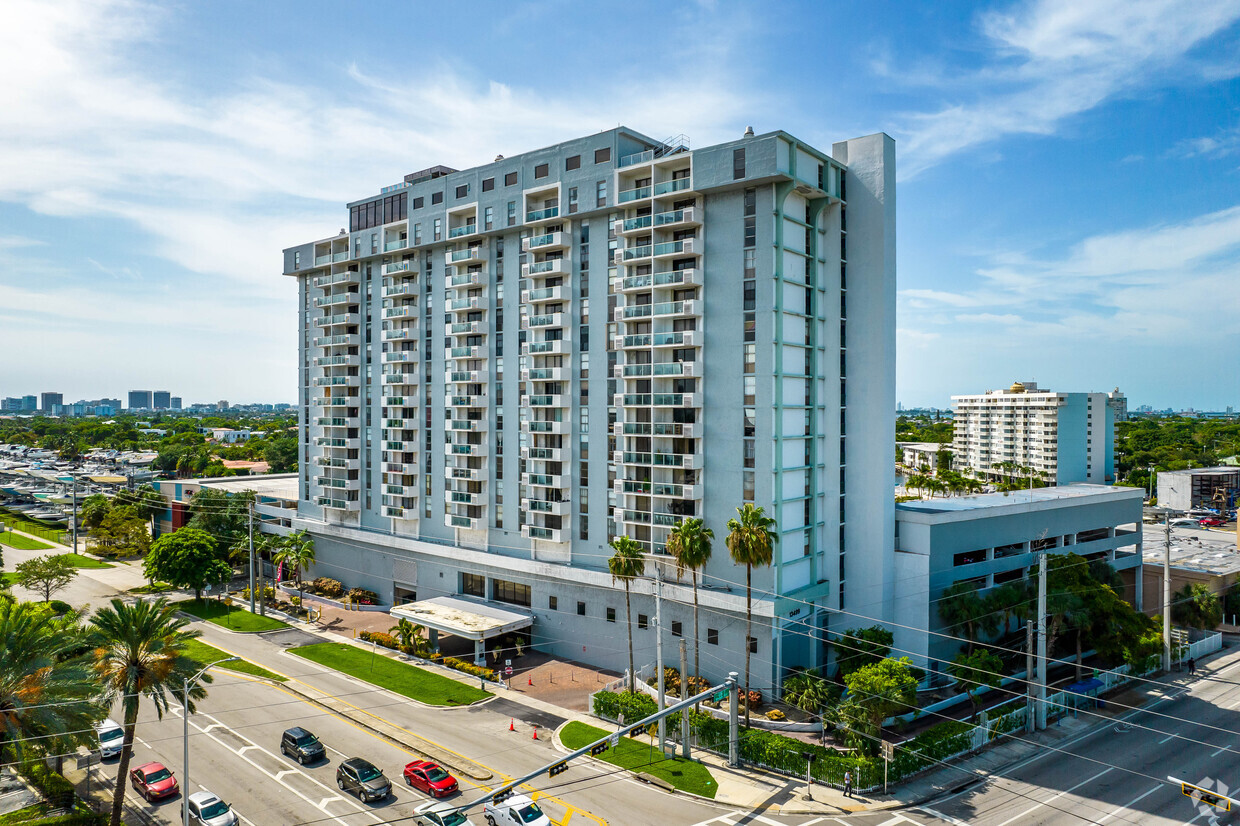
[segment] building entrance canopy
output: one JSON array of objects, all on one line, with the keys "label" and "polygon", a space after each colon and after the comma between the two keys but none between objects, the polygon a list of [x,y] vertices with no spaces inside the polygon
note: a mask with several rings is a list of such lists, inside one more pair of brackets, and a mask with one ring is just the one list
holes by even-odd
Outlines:
[{"label": "building entrance canopy", "polygon": [[396,619],[406,619],[429,629],[432,647],[438,649],[438,632],[475,640],[475,659],[482,660],[485,640],[532,626],[533,616],[489,603],[478,602],[458,597],[442,596],[394,607],[388,612]]}]

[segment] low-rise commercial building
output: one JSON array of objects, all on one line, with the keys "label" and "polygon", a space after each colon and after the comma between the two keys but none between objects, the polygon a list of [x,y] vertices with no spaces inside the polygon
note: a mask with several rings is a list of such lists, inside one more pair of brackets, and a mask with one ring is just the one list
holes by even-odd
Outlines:
[{"label": "low-rise commercial building", "polygon": [[298,495],[298,475],[294,473],[262,476],[220,477],[192,479],[156,480],[151,484],[165,498],[166,508],[154,518],[154,537],[170,533],[184,526],[190,519],[189,504],[193,495],[205,487],[234,495],[250,491],[255,493],[255,532],[285,535],[291,531],[291,520],[296,514]]},{"label": "low-rise commercial building", "polygon": [[[1192,582],[1203,584],[1213,593],[1221,597],[1240,580],[1240,556],[1236,536],[1229,531],[1215,531],[1193,528],[1172,527],[1169,533],[1162,525],[1146,525],[1144,532],[1144,549],[1143,602],[1146,612],[1152,615],[1161,613],[1163,602],[1163,571],[1167,553],[1168,535],[1170,539],[1170,577],[1172,594],[1176,593]],[[1225,621],[1231,621],[1232,617],[1225,617]]]},{"label": "low-rise commercial building", "polygon": [[936,472],[939,466],[940,453],[945,450],[950,452],[952,445],[934,442],[929,443],[915,442],[897,442],[897,448],[901,454],[901,464],[910,469],[919,469],[925,472],[932,473]]},{"label": "low-rise commercial building", "polygon": [[1222,466],[1218,467],[1159,472],[1156,477],[1157,485],[1157,500],[1160,507],[1181,511],[1187,511],[1197,508],[1234,508],[1240,491],[1240,467]]}]

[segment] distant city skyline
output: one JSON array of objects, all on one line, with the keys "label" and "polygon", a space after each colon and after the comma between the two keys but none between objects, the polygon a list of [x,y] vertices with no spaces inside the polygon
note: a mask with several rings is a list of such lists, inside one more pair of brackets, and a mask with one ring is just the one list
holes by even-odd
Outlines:
[{"label": "distant city skyline", "polygon": [[[1240,399],[1240,380],[1219,359],[1240,349],[1240,195],[1240,129],[1236,121],[1240,6],[1220,0],[1077,4],[1068,11],[1056,0],[1006,0],[976,4],[822,4],[801,0],[770,3],[629,4],[624,15],[592,4],[494,6],[483,16],[473,4],[417,6],[381,1],[359,7],[277,0],[260,5],[11,0],[0,42],[0,67],[23,81],[0,91],[0,323],[22,354],[5,364],[4,384],[39,394],[50,376],[85,399],[178,381],[185,399],[297,397],[296,284],[280,275],[280,250],[312,233],[330,237],[349,222],[342,204],[370,196],[415,170],[441,163],[459,168],[625,123],[657,136],[685,134],[702,146],[781,126],[811,143],[883,131],[895,137],[899,183],[897,396],[911,406],[947,406],[949,396],[1009,383],[1017,376],[1079,391],[1121,389],[1137,404],[1221,410]],[[415,52],[385,49],[390,31],[469,31],[467,53],[451,38],[423,39]],[[552,27],[574,33],[558,44],[556,84],[527,69],[546,60],[546,32]],[[801,51],[789,72],[788,29],[828,35],[831,48]],[[383,49],[382,65],[360,58]]]}]

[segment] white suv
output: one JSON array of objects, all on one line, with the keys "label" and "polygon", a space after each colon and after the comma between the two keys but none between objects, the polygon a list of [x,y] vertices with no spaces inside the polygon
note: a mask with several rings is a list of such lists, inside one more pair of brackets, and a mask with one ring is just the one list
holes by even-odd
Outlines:
[{"label": "white suv", "polygon": [[95,725],[99,743],[101,758],[109,758],[117,756],[121,753],[123,744],[124,732],[121,725],[109,718]]},{"label": "white suv", "polygon": [[531,798],[522,794],[515,794],[497,803],[488,800],[484,805],[484,816],[489,826],[554,826],[549,818]]}]

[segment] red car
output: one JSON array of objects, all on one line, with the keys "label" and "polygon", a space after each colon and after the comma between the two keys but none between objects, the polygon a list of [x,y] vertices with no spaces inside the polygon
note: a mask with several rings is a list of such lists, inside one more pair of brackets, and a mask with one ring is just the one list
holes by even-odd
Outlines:
[{"label": "red car", "polygon": [[160,763],[156,762],[151,762],[133,769],[130,774],[131,784],[134,789],[140,793],[150,802],[175,795],[179,792],[178,783],[170,770]]},{"label": "red car", "polygon": [[1222,527],[1225,523],[1221,518],[1215,517],[1207,517],[1199,520],[1199,525],[1210,527]]},{"label": "red car", "polygon": [[458,791],[458,782],[454,777],[436,763],[428,761],[415,761],[406,765],[403,774],[406,784],[434,797],[446,797]]}]

